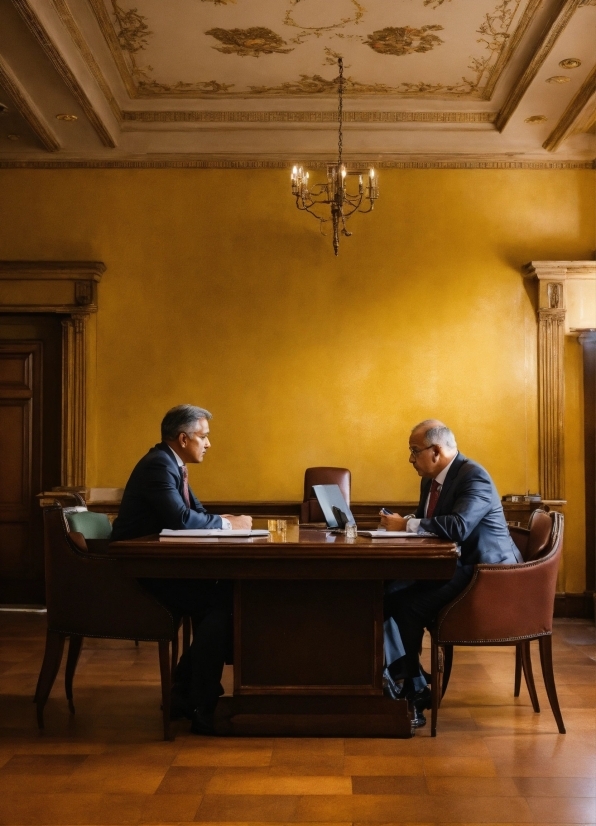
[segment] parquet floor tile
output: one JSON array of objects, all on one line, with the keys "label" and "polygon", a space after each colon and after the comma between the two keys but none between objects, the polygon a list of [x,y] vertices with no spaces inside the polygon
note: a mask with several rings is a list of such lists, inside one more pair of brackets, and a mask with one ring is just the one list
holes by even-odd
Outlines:
[{"label": "parquet floor tile", "polygon": [[[410,740],[351,738],[203,738],[189,735],[187,722],[178,724],[174,742],[161,741],[159,669],[155,644],[99,640],[86,641],[75,677],[75,717],[68,713],[61,672],[47,706],[45,734],[37,732],[32,697],[43,652],[44,616],[0,613],[0,826],[123,826],[129,824],[227,826],[301,826],[409,826],[456,826],[520,824],[571,826],[596,824],[596,643],[593,624],[580,621],[559,621],[556,625],[554,659],[558,691],[568,735],[559,735],[545,694],[536,650],[533,655],[542,714],[534,714],[524,685],[519,698],[513,698],[513,649],[459,649],[455,652],[452,682],[441,706],[437,738],[431,738],[427,727]],[[232,691],[232,668],[225,668],[223,687]]]}]

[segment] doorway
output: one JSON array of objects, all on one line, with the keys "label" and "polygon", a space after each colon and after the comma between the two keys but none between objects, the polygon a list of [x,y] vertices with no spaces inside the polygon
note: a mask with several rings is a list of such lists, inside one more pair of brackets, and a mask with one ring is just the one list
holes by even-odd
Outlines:
[{"label": "doorway", "polygon": [[0,316],[0,604],[39,604],[45,601],[44,582],[43,521],[37,495],[61,484],[62,331],[61,318],[58,314],[6,314]]}]

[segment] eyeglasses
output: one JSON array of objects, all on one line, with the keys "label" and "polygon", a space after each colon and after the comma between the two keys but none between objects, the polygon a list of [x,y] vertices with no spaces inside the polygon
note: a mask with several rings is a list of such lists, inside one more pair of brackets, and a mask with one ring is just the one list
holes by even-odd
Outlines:
[{"label": "eyeglasses", "polygon": [[434,447],[434,445],[431,445],[424,448],[414,448],[410,447],[409,450],[410,456],[412,456],[416,457],[421,453],[425,451]]}]

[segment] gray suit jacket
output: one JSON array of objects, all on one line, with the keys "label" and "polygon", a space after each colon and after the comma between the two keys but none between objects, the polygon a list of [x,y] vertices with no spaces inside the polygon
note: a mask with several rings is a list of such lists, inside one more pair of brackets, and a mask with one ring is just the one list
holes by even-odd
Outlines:
[{"label": "gray suit jacket", "polygon": [[424,518],[424,510],[432,479],[422,479],[420,500],[415,516],[421,519],[420,527],[440,537],[457,543],[461,549],[461,564],[495,563],[510,564],[523,561],[509,533],[500,499],[492,479],[483,467],[458,453],[447,474],[432,519]]}]

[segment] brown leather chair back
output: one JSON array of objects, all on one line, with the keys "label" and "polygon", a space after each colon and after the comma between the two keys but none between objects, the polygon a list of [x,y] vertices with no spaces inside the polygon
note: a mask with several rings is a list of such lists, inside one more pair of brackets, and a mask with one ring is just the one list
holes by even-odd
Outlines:
[{"label": "brown leather chair back", "polygon": [[470,585],[441,612],[437,620],[436,638],[439,644],[473,644],[507,642],[538,637],[552,633],[552,623],[557,576],[563,541],[563,515],[554,511],[544,515],[551,527],[547,545],[538,559],[514,565],[476,565]]},{"label": "brown leather chair back", "polygon": [[314,493],[312,489],[314,485],[325,484],[337,484],[341,491],[347,504],[350,505],[351,474],[349,469],[334,467],[312,467],[306,469],[304,480],[304,495],[301,510],[301,523],[325,522],[324,516]]},{"label": "brown leather chair back", "polygon": [[70,534],[62,508],[56,506],[44,509],[45,537],[46,595],[48,627],[58,632],[83,636],[162,641],[172,640],[175,630],[175,622],[170,612],[141,587],[136,580],[123,574],[117,561],[104,555],[96,555],[88,551],[84,537],[79,533]]},{"label": "brown leather chair back", "polygon": [[523,555],[524,561],[531,561],[540,558],[548,553],[553,524],[551,518],[551,514],[541,509],[536,509],[531,515],[528,525],[529,535],[525,553]]},{"label": "brown leather chair back", "polygon": [[525,562],[526,560],[526,552],[529,536],[529,530],[516,525],[508,525],[508,529],[511,537]]}]

